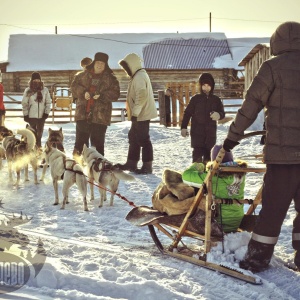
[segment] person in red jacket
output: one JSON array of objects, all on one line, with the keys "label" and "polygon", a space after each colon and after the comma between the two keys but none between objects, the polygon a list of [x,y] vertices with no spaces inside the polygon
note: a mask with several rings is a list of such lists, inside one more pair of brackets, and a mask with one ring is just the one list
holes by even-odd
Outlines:
[{"label": "person in red jacket", "polygon": [[2,75],[0,71],[0,126],[4,126],[5,115],[6,111],[5,109],[4,102],[3,98],[4,90],[2,83]]}]

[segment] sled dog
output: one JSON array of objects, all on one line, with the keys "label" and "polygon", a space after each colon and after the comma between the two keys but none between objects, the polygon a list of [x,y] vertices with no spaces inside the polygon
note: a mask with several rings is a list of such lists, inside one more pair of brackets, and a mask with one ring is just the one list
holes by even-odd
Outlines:
[{"label": "sled dog", "polygon": [[13,134],[13,132],[6,127],[4,126],[0,126],[0,141],[2,141],[3,140],[5,136],[12,136]]},{"label": "sled dog", "polygon": [[120,180],[129,181],[136,180],[132,175],[126,173],[122,170],[116,167],[110,162],[103,157],[95,148],[88,148],[85,144],[83,147],[82,157],[83,163],[87,165],[88,172],[89,182],[91,193],[91,200],[94,200],[94,195],[93,182],[95,181],[103,188],[99,187],[100,199],[99,207],[103,207],[103,201],[106,201],[106,187],[110,187],[109,188],[111,192],[110,202],[110,206],[113,206],[114,195],[117,191]]},{"label": "sled dog", "polygon": [[[48,130],[48,136],[47,140],[50,144],[52,147],[56,148],[62,152],[65,152],[63,144],[64,136],[61,128],[58,130],[54,130],[50,128]],[[44,158],[41,163],[40,167],[43,168],[42,173],[41,179],[39,180],[43,181],[45,176],[48,165],[48,164],[45,163],[45,158]]]},{"label": "sled dog", "polygon": [[14,168],[16,169],[17,177],[16,185],[18,185],[20,181],[20,175],[21,169],[25,168],[25,181],[29,181],[28,174],[28,164],[30,163],[32,167],[34,174],[34,183],[38,185],[37,176],[37,158],[35,148],[36,150],[36,139],[34,134],[31,130],[27,129],[20,129],[16,132],[23,137],[20,140],[13,135],[12,137],[11,135],[5,136],[2,143],[5,150],[8,165],[9,175],[9,180],[11,181],[13,180],[12,173],[12,169]]},{"label": "sled dog", "polygon": [[88,211],[87,200],[86,201],[87,189],[87,180],[83,173],[82,167],[72,159],[66,157],[66,154],[51,145],[50,141],[47,141],[45,147],[44,152],[44,156],[47,164],[49,164],[55,195],[55,200],[54,205],[59,205],[58,186],[58,181],[63,179],[63,185],[62,189],[63,197],[63,202],[61,208],[63,210],[68,202],[68,193],[71,186],[72,186],[75,182],[83,198],[84,208],[85,211]]}]

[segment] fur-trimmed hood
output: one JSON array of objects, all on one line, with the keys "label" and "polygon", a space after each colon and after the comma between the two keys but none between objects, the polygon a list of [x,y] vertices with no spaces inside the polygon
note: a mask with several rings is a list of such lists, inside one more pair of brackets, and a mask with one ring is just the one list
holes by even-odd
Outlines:
[{"label": "fur-trimmed hood", "polygon": [[129,67],[130,72],[127,72],[130,77],[133,77],[136,72],[141,69],[143,69],[142,64],[142,60],[138,55],[134,53],[131,53],[127,55],[123,59],[119,61],[119,63],[125,70],[124,66],[127,65],[128,69]]}]

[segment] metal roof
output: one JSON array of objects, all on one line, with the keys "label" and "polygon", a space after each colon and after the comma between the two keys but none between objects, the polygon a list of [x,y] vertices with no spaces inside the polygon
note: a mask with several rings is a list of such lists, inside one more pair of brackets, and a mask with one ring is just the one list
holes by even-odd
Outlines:
[{"label": "metal roof", "polygon": [[226,55],[231,54],[227,40],[225,39],[202,38],[200,39],[167,39],[153,43],[144,47],[143,50],[143,56],[145,68],[150,69],[207,69],[214,68],[213,65],[215,58]]}]

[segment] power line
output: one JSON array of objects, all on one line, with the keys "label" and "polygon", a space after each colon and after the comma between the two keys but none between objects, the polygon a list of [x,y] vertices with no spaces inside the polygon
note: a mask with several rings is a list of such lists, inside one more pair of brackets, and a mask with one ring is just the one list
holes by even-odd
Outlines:
[{"label": "power line", "polygon": [[[0,24],[0,25],[4,26],[8,26],[19,27],[16,25],[25,25],[46,26],[52,26],[56,25],[65,26],[72,26],[93,25],[103,25],[108,24],[106,25],[123,24],[134,24],[153,23],[168,22],[189,21],[194,21],[208,19],[208,17],[204,17],[202,18],[193,18],[175,19],[153,20],[141,21],[119,22],[111,22],[89,23],[55,23],[57,24],[49,23],[43,23],[27,24],[29,23],[24,24],[20,23],[21,24]],[[224,18],[213,17],[212,19],[224,20],[237,21],[256,22],[271,23],[281,23],[285,21],[266,20],[246,19]]]}]

